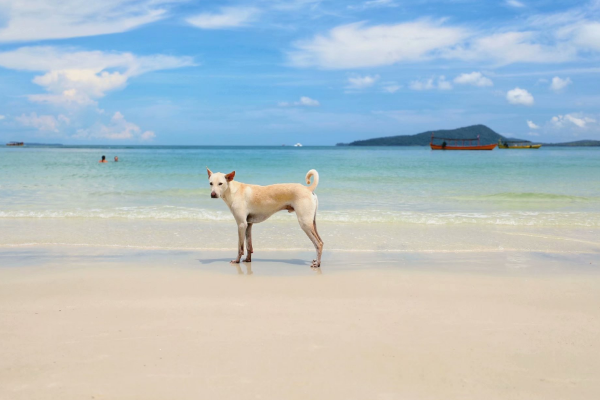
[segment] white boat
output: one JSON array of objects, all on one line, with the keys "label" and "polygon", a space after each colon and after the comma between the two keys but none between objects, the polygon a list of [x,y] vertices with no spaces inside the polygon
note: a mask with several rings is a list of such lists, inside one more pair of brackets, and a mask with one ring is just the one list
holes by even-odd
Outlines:
[{"label": "white boat", "polygon": [[296,147],[302,147],[302,144],[301,143],[297,143],[293,146]]}]

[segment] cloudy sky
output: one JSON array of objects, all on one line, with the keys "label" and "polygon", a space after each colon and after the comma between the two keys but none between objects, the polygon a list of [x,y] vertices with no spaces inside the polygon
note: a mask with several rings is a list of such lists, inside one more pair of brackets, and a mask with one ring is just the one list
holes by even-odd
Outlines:
[{"label": "cloudy sky", "polygon": [[296,143],[327,145],[359,139],[458,127],[482,123],[505,135],[543,141],[600,139],[600,0],[587,1],[539,0],[349,0],[341,1],[297,0],[216,1],[155,0],[0,0],[0,141],[16,140],[77,144],[211,144],[248,145]]}]

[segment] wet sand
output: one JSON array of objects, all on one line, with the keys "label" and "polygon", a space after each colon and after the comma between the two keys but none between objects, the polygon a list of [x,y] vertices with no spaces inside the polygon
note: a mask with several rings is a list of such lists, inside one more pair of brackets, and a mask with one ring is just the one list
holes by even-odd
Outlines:
[{"label": "wet sand", "polygon": [[310,399],[588,399],[600,397],[600,276],[595,256],[516,253],[375,255],[329,252],[321,272],[308,268],[309,252],[267,252],[256,256],[251,269],[227,265],[227,252],[157,252],[95,248],[4,248],[0,252],[0,399]]}]

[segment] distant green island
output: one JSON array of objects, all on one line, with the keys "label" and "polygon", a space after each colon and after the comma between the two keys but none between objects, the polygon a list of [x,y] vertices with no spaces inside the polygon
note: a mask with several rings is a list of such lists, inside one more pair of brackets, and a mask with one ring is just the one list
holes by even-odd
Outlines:
[{"label": "distant green island", "polygon": [[579,141],[568,142],[558,143],[547,143],[543,144],[544,146],[557,147],[596,147],[600,146],[600,141],[596,140],[581,140]]},{"label": "distant green island", "polygon": [[[436,137],[463,139],[475,138],[479,135],[481,145],[496,143],[500,140],[507,141],[521,141],[528,142],[530,141],[514,138],[508,138],[494,131],[490,128],[484,125],[474,125],[457,129],[428,131],[412,135],[402,135],[369,139],[356,141],[349,143],[338,143],[337,146],[428,146],[433,132]],[[582,140],[573,142],[557,143],[541,143],[545,146],[586,147],[600,147],[600,141],[596,140]]]},{"label": "distant green island", "polygon": [[23,143],[24,146],[39,147],[57,147],[64,146],[61,144],[56,144],[40,143],[36,143],[24,142],[26,143],[20,142],[13,142],[15,141],[6,143],[7,147],[10,143]]}]

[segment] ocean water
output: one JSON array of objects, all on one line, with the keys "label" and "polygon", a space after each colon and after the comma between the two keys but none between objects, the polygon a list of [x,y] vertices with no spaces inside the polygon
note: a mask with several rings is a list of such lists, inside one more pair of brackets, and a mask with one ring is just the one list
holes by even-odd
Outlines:
[{"label": "ocean water", "polygon": [[[109,245],[200,248],[235,247],[235,227],[228,209],[221,199],[211,199],[205,167],[222,172],[236,171],[236,180],[263,185],[288,182],[303,183],[306,172],[314,167],[320,173],[318,226],[338,249],[390,250],[428,247],[422,243],[435,243],[435,248],[475,248],[503,229],[503,238],[509,228],[515,233],[545,234],[595,246],[595,236],[600,228],[600,148],[543,148],[539,150],[496,150],[489,152],[433,152],[426,148],[272,147],[154,147],[113,146],[109,147],[0,148],[0,245],[53,244]],[[286,248],[290,240],[301,241],[299,248],[310,248],[310,242],[297,233],[294,216],[281,212],[263,224],[261,241],[269,248]],[[503,248],[505,239],[495,239],[486,245],[491,248]],[[108,164],[97,163],[102,155],[107,155]],[[111,162],[116,154],[121,162]]]}]

